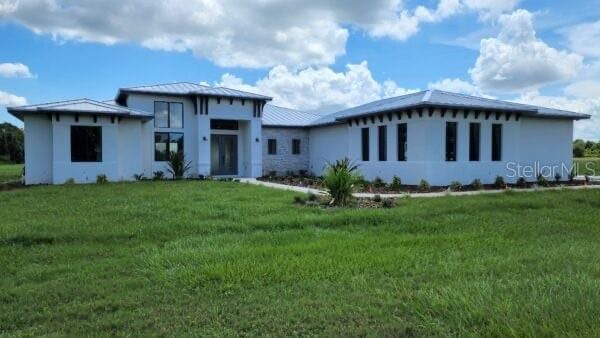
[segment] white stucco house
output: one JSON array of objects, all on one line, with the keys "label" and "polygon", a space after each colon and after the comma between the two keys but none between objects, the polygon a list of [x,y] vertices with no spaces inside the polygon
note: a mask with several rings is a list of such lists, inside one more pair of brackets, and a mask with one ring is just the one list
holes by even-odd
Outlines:
[{"label": "white stucco house", "polygon": [[189,176],[257,177],[275,171],[279,174],[302,171],[318,175],[323,171],[327,163],[347,157],[359,164],[362,174],[368,179],[379,177],[389,182],[395,174],[406,184],[417,184],[423,178],[433,185],[447,185],[454,180],[466,184],[478,179],[490,184],[497,176],[503,176],[509,183],[521,176],[533,181],[539,172],[553,177],[556,171],[544,171],[544,168],[561,168],[559,174],[566,180],[572,160],[573,121],[591,117],[584,114],[432,90],[381,100],[331,114],[321,115],[269,105],[270,97],[226,88],[216,88],[190,83],[173,83],[119,89],[115,100],[103,102],[82,99],[8,108],[10,113],[24,122],[25,136],[25,184],[61,184],[70,179],[80,183],[95,182],[97,175],[104,174],[112,181],[131,180],[138,173],[150,178],[155,171],[166,171],[166,161],[169,151],[182,151],[193,164]]}]

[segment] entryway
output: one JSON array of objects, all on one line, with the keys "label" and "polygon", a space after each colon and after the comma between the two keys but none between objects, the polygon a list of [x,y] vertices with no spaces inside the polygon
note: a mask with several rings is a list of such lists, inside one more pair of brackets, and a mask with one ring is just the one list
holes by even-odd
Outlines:
[{"label": "entryway", "polygon": [[238,175],[238,135],[229,135],[213,134],[211,137],[211,174],[216,176],[223,175]]}]

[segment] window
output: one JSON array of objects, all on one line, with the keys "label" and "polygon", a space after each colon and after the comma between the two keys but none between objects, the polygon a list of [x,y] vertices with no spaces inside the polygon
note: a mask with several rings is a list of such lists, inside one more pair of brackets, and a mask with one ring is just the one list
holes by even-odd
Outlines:
[{"label": "window", "polygon": [[387,127],[385,126],[379,126],[378,129],[378,157],[379,161],[387,161]]},{"label": "window", "polygon": [[480,161],[480,123],[470,123],[470,135],[469,158],[470,161]]},{"label": "window", "polygon": [[457,155],[457,122],[447,122],[446,125],[446,161],[457,161],[456,153]]},{"label": "window", "polygon": [[292,154],[297,155],[299,155],[301,152],[300,145],[301,143],[300,139],[292,139]]},{"label": "window", "polygon": [[397,132],[398,148],[397,156],[398,161],[407,161],[407,155],[406,157],[407,147],[407,125],[408,124],[404,123],[402,124],[398,124],[398,134]]},{"label": "window", "polygon": [[492,127],[492,161],[502,161],[502,125],[500,124],[493,124]]},{"label": "window", "polygon": [[160,128],[183,128],[183,104],[175,102],[170,102],[154,101],[154,110],[155,120],[154,118],[155,127]]},{"label": "window", "polygon": [[369,161],[369,154],[370,156],[369,149],[369,128],[362,128],[361,132],[362,142],[362,161]]},{"label": "window", "polygon": [[220,130],[238,130],[239,128],[239,124],[237,120],[228,120],[212,119],[210,122],[211,125],[211,129]]},{"label": "window", "polygon": [[102,134],[101,127],[81,126],[71,126],[71,162],[102,162]]},{"label": "window", "polygon": [[172,152],[183,152],[183,140],[184,138],[182,133],[155,133],[155,161],[168,161],[169,155]]},{"label": "window", "polygon": [[277,144],[276,139],[268,139],[268,154],[271,155],[275,155],[277,152]]}]

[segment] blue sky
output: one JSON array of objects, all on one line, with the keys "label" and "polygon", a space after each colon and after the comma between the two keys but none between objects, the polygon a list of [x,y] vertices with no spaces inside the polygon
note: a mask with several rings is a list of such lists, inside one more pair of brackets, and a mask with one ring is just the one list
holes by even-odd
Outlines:
[{"label": "blue sky", "polygon": [[[443,0],[417,1],[377,0],[368,9],[353,1],[332,1],[328,8],[317,1],[304,1],[305,7],[293,7],[294,1],[283,2],[289,11],[277,6],[254,6],[244,1],[227,0],[224,13],[218,1],[208,8],[190,8],[163,18],[164,8],[147,6],[137,22],[135,16],[120,17],[119,6],[128,2],[135,8],[141,0],[106,2],[106,8],[92,1],[0,0],[0,104],[0,120],[22,125],[6,112],[4,106],[11,103],[38,103],[74,98],[111,99],[119,87],[180,81],[201,82],[255,91],[274,96],[276,104],[312,111],[327,112],[372,100],[420,89],[435,88],[580,111],[600,117],[600,67],[600,0],[569,2],[564,1],[472,0]],[[600,126],[596,118],[577,125],[576,136],[598,139]],[[201,16],[212,11],[224,20],[210,20]],[[235,19],[228,18],[230,8],[240,8]],[[483,48],[482,39],[489,39],[488,50]],[[71,12],[75,7],[84,16],[78,17]],[[195,13],[194,20],[183,19]],[[48,13],[44,19],[36,13]]]}]

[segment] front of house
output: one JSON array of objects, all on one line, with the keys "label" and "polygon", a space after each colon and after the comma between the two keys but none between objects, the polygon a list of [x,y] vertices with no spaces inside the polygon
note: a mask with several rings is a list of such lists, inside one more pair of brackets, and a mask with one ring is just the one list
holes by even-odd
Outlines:
[{"label": "front of house", "polygon": [[[379,177],[387,181],[398,175],[405,184],[417,184],[423,178],[433,185],[446,185],[455,180],[467,185],[476,178],[490,184],[498,175],[513,183],[521,175],[533,181],[539,172],[553,179],[556,173],[566,180],[572,161],[573,122],[589,115],[432,90],[379,101],[327,115],[321,115],[269,105],[270,97],[224,88],[215,88],[188,82],[119,89],[115,101],[105,102],[84,99],[10,108],[8,112],[25,122],[25,184],[61,184],[69,180],[81,183],[95,182],[98,175],[106,175],[110,181],[134,180],[134,174],[150,177],[159,170],[166,173],[168,153],[181,150],[192,164],[188,176],[257,177],[273,172],[280,174],[305,172],[317,175],[322,173],[328,162],[347,157],[359,164],[362,174],[368,179]],[[545,172],[543,168],[559,168]],[[532,172],[520,170],[532,167]]]}]

